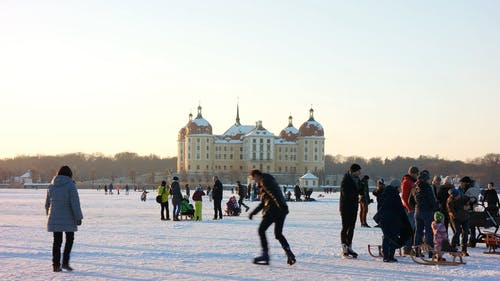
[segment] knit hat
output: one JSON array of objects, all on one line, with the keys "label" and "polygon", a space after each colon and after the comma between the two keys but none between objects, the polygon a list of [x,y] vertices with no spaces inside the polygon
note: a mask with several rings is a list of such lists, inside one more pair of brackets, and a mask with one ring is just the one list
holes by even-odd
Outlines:
[{"label": "knit hat", "polygon": [[401,185],[401,181],[399,179],[395,179],[391,181],[390,184],[392,186],[396,188],[400,187]]},{"label": "knit hat", "polygon": [[444,218],[443,212],[442,214],[440,211],[436,211],[434,214],[434,221],[439,222],[443,220]]},{"label": "knit hat", "polygon": [[430,178],[430,174],[427,170],[423,170],[422,173],[421,171],[418,177],[418,179],[423,180],[429,180]]},{"label": "knit hat", "polygon": [[355,172],[361,170],[361,166],[358,164],[352,164],[350,167],[350,172]]},{"label": "knit hat", "polygon": [[408,174],[418,174],[419,172],[419,171],[418,167],[412,166],[408,169]]},{"label": "knit hat", "polygon": [[196,187],[196,191],[201,191],[202,187],[199,185],[197,186]]},{"label": "knit hat", "polygon": [[180,179],[176,176],[174,176],[173,179],[174,181],[178,181]]}]

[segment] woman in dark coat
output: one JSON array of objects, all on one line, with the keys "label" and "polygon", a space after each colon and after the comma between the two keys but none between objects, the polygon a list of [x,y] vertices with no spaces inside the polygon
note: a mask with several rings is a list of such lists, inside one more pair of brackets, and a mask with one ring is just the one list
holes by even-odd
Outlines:
[{"label": "woman in dark coat", "polygon": [[401,183],[399,180],[393,180],[389,186],[385,187],[378,197],[378,204],[379,206],[378,211],[374,218],[381,228],[383,233],[383,240],[382,244],[383,258],[383,262],[398,262],[394,257],[396,249],[401,247],[411,235],[411,227],[404,207],[401,200],[398,189]]},{"label": "woman in dark coat", "polygon": [[[69,265],[70,255],[74,239],[74,234],[77,230],[77,225],[81,225],[83,217],[80,205],[79,195],[72,177],[72,171],[68,166],[64,166],[59,169],[57,176],[52,181],[48,188],[45,205],[46,213],[48,217],[47,228],[48,232],[53,232],[53,246],[52,250],[53,272],[60,272],[61,268],[70,271],[74,270]],[[61,253],[60,251],[63,237],[62,232],[66,232],[66,239],[62,262],[61,266]]]}]

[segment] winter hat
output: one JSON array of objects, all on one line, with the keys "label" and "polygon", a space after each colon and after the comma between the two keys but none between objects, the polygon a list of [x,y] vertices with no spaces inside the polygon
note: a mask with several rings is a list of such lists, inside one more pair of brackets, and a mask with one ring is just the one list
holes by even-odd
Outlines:
[{"label": "winter hat", "polygon": [[180,179],[176,176],[174,176],[173,179],[174,181],[178,181]]},{"label": "winter hat", "polygon": [[390,184],[392,186],[396,188],[399,188],[401,185],[401,181],[399,179],[395,179],[391,181]]},{"label": "winter hat", "polygon": [[467,183],[471,183],[472,181],[470,177],[468,176],[464,176],[466,177],[461,178],[459,182]]},{"label": "winter hat", "polygon": [[377,184],[380,185],[384,185],[384,183],[385,183],[383,178],[381,178],[377,180]]},{"label": "winter hat", "polygon": [[350,167],[349,171],[351,172],[355,172],[361,170],[361,166],[358,164],[352,164]]},{"label": "winter hat", "polygon": [[439,222],[443,220],[444,218],[443,212],[442,214],[440,211],[436,211],[434,214],[434,221]]},{"label": "winter hat", "polygon": [[423,180],[429,180],[430,178],[430,174],[427,170],[423,170],[422,173],[421,171],[418,177],[418,179]]}]

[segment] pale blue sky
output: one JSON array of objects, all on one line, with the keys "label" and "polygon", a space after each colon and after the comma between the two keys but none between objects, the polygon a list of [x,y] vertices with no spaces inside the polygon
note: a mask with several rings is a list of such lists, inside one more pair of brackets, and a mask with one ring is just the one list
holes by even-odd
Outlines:
[{"label": "pale blue sky", "polygon": [[0,5],[0,78],[1,117],[0,159],[21,154],[54,154],[76,152],[113,154],[124,151],[176,157],[178,130],[187,123],[189,114],[201,103],[204,117],[210,122],[215,134],[221,134],[234,123],[237,102],[239,97],[241,123],[250,124],[262,119],[264,127],[277,135],[287,124],[290,113],[297,128],[307,119],[310,106],[314,107],[316,120],[325,127],[326,153],[370,157],[437,155],[449,159],[465,160],[500,151],[499,105],[500,101],[500,2],[496,1],[3,1]]}]

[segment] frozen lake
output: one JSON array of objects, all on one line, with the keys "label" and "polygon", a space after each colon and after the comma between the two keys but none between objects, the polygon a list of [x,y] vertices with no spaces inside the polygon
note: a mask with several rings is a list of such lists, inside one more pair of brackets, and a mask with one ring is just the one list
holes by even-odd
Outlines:
[{"label": "frozen lake", "polygon": [[[340,216],[338,210],[338,193],[329,195],[314,202],[289,202],[290,213],[285,223],[284,232],[297,258],[297,263],[292,266],[287,266],[285,256],[273,234],[273,225],[268,231],[271,260],[270,266],[253,265],[251,261],[260,251],[260,244],[257,233],[260,215],[255,216],[251,222],[245,213],[238,217],[226,217],[222,220],[213,221],[212,203],[205,197],[203,205],[203,221],[160,221],[160,208],[154,199],[155,193],[150,191],[147,202],[139,201],[140,193],[131,191],[129,195],[104,195],[103,191],[79,190],[84,220],[76,235],[70,263],[75,270],[71,272],[52,273],[51,256],[52,234],[47,232],[44,206],[46,191],[42,189],[0,189],[0,280],[404,280],[500,280],[500,255],[485,255],[485,244],[478,244],[479,248],[469,249],[470,257],[465,257],[466,266],[426,266],[413,263],[409,257],[397,257],[400,263],[385,263],[368,255],[367,244],[381,244],[381,230],[377,228],[360,228],[358,219],[352,248],[360,254],[358,260],[340,259]],[[368,224],[375,225],[372,219],[377,205],[371,203]],[[226,190],[222,208],[231,193]],[[249,206],[253,208],[259,203],[250,201]]]}]

